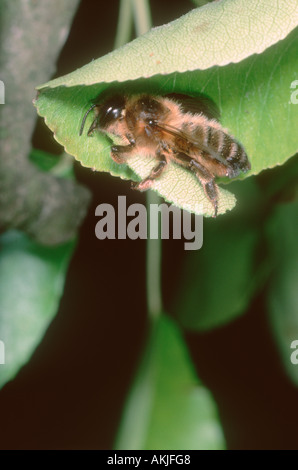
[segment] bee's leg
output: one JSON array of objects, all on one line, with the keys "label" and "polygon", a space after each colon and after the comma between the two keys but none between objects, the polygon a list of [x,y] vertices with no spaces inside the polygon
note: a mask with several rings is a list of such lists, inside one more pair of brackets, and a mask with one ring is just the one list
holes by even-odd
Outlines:
[{"label": "bee's leg", "polygon": [[214,209],[214,213],[213,217],[216,217],[218,212],[218,188],[214,180],[213,176],[205,167],[195,160],[192,159],[189,163],[189,167],[191,171],[195,173],[202,185],[205,193],[207,197],[213,205]]},{"label": "bee's leg", "polygon": [[135,144],[133,140],[130,144],[126,145],[113,145],[111,148],[111,158],[117,163],[121,164],[126,163],[126,162],[135,146]]},{"label": "bee's leg", "polygon": [[185,168],[189,169],[197,176],[201,183],[203,187],[205,193],[207,197],[213,205],[214,209],[214,217],[216,217],[218,212],[218,195],[217,186],[215,182],[212,174],[201,164],[192,158],[188,155],[180,152],[173,155],[173,161]]},{"label": "bee's leg", "polygon": [[145,179],[138,183],[132,183],[132,189],[136,189],[140,191],[144,191],[149,189],[152,185],[155,179],[156,179],[161,175],[167,164],[167,160],[165,156],[166,155],[160,154],[162,153],[157,152],[156,157],[158,158],[159,162],[153,168],[150,173],[148,177],[145,178]]}]

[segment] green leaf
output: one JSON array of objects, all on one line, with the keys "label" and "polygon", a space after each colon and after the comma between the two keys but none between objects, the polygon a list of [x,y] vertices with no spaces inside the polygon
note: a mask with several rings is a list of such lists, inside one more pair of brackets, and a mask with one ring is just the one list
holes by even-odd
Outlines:
[{"label": "green leaf", "polygon": [[204,70],[216,65],[223,66],[233,62],[239,62],[253,54],[260,54],[272,45],[283,39],[297,26],[298,10],[297,1],[279,0],[254,0],[246,1],[222,0],[194,10],[169,24],[154,28],[146,34],[105,56],[65,76],[56,79],[39,86],[39,90],[48,87],[90,85],[106,82],[133,80],[143,77],[147,78],[157,74],[169,74],[175,72],[185,72],[199,69]]},{"label": "green leaf", "polygon": [[215,404],[210,393],[197,379],[180,332],[175,323],[166,316],[161,316],[155,325],[140,368],[128,399],[116,444],[116,449],[132,449],[137,450],[151,449],[158,450],[223,449],[225,444],[221,427],[218,418]]},{"label": "green leaf", "polygon": [[51,171],[58,163],[61,157],[47,152],[42,151],[38,149],[32,149],[30,153],[29,158],[40,170],[45,171]]},{"label": "green leaf", "polygon": [[73,164],[73,160],[70,155],[69,155],[64,152],[60,155],[56,155],[37,149],[32,149],[29,156],[30,160],[41,170],[50,172],[55,175],[62,178],[74,179]]},{"label": "green leaf", "polygon": [[54,248],[42,247],[29,240],[25,235],[11,230],[0,237],[0,339],[5,345],[5,364],[0,366],[0,387],[13,378],[18,371],[29,359],[36,346],[41,340],[49,324],[56,313],[63,290],[65,275],[69,260],[74,247],[73,242]]},{"label": "green leaf", "polygon": [[273,261],[273,270],[270,283],[267,294],[267,302],[272,328],[281,356],[285,369],[294,383],[298,386],[298,365],[291,362],[291,355],[293,351],[291,348],[292,341],[298,340],[298,245],[298,201],[287,204],[283,204],[277,207],[268,224],[267,231],[267,236],[269,251],[271,257]]},{"label": "green leaf", "polygon": [[[209,221],[204,224],[204,241],[201,249],[188,255],[181,276],[181,285],[174,304],[175,314],[181,324],[186,328],[194,330],[207,330],[224,325],[244,313],[255,291],[263,284],[264,274],[267,274],[266,264],[258,270],[255,261],[260,235],[259,228],[249,218],[245,219],[238,214],[232,214],[218,221]],[[247,181],[240,186],[247,186],[246,195],[250,196],[250,203],[254,196],[253,181]]]},{"label": "green leaf", "polygon": [[[297,111],[291,100],[291,83],[295,80],[297,40],[298,3],[284,0],[242,1],[224,0],[206,5],[167,25],[154,29],[123,47],[63,77],[54,80],[38,87],[40,93],[36,103],[38,111],[55,134],[56,140],[64,146],[67,152],[76,157],[83,165],[127,179],[137,179],[134,172],[140,177],[147,176],[154,162],[136,157],[128,163],[133,172],[127,166],[115,164],[110,157],[110,141],[99,133],[90,138],[78,135],[82,118],[91,101],[106,89],[111,87],[122,91],[131,90],[161,93],[178,92],[194,95],[204,92],[220,107],[223,124],[245,147],[252,165],[252,171],[243,177],[283,163],[297,151],[296,131],[298,123]],[[185,170],[173,164],[152,188],[158,192],[168,201],[194,212],[213,215],[213,209],[197,180]],[[235,204],[235,197],[221,188],[219,196],[219,214],[231,209]]]}]

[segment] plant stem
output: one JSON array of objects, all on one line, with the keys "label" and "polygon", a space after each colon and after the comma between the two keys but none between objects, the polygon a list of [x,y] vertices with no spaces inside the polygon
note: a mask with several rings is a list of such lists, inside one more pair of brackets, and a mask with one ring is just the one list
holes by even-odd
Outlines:
[{"label": "plant stem", "polygon": [[[161,246],[160,229],[158,239],[151,239],[150,236],[147,240],[146,260],[147,272],[147,303],[149,318],[153,321],[161,314],[162,310],[161,268],[161,257],[162,251]],[[151,27],[151,17],[149,4],[148,0],[131,0],[131,4],[133,9],[135,26],[136,32],[138,36],[146,33]],[[157,204],[160,202],[160,198],[154,191],[148,191],[147,196],[147,210],[150,215],[150,204]],[[148,235],[150,232],[150,217],[148,217]]]},{"label": "plant stem", "polygon": [[144,34],[151,29],[152,25],[150,9],[149,0],[131,0],[131,5],[133,10],[135,27],[136,31],[136,35],[139,36]]},{"label": "plant stem", "polygon": [[[162,300],[161,277],[161,267],[162,251],[160,231],[157,239],[151,239],[150,236],[147,240],[146,259],[147,274],[146,278],[147,288],[147,304],[149,316],[151,320],[155,319],[162,313]],[[160,201],[160,197],[153,191],[148,191],[147,196],[147,210],[150,215],[150,204],[158,204]],[[148,217],[148,234],[150,234],[150,216]]]},{"label": "plant stem", "polygon": [[[117,30],[115,42],[115,49],[122,46],[129,40],[132,26],[132,19],[133,17],[137,36],[144,34],[151,28],[151,19],[150,8],[148,0],[121,0],[120,3]],[[147,242],[146,257],[146,277],[147,305],[149,317],[152,321],[158,317],[162,310],[161,277],[161,239],[159,234],[158,239],[152,239],[148,238]],[[161,201],[159,197],[154,191],[148,191],[147,196],[147,209],[150,214],[150,205]],[[148,218],[148,235],[150,232],[150,218]]]},{"label": "plant stem", "polygon": [[115,42],[114,43],[114,50],[122,46],[128,42],[131,36],[132,27],[133,13],[133,5],[131,1],[127,0],[120,0],[119,12],[118,19]]}]

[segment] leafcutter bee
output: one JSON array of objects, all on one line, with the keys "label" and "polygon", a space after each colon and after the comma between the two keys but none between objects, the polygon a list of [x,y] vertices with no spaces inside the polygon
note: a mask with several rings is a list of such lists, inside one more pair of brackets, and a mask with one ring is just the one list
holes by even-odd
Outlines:
[{"label": "leafcutter bee", "polygon": [[173,162],[193,173],[199,179],[207,198],[212,202],[215,218],[218,212],[218,187],[215,181],[216,177],[236,178],[241,172],[247,172],[251,167],[246,153],[243,147],[218,121],[218,115],[216,105],[210,106],[210,101],[206,98],[172,93],[162,96],[156,96],[148,94],[121,94],[117,93],[96,101],[85,113],[80,130],[80,135],[82,135],[87,116],[94,109],[94,118],[87,134],[89,136],[96,130],[121,137],[124,145],[111,145],[111,156],[114,161],[120,164],[126,163],[132,155],[154,156],[157,162],[148,176],[134,186],[137,190],[144,191],[150,188],[155,179],[159,178],[169,162]]}]

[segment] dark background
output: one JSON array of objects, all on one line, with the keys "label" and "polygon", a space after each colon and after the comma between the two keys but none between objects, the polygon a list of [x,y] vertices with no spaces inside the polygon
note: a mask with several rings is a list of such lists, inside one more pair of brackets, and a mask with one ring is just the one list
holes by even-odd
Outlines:
[{"label": "dark background", "polygon": [[[117,195],[126,195],[128,204],[135,202],[145,203],[145,195],[130,190],[130,184],[106,174],[96,174],[76,163],[76,177],[93,191],[93,201],[81,231],[78,245],[70,265],[59,313],[48,330],[42,343],[35,352],[29,364],[22,369],[16,378],[0,391],[0,449],[110,449],[113,444],[125,398],[132,380],[146,339],[147,325],[145,278],[145,242],[141,240],[96,240],[94,233],[95,222],[94,211],[96,206],[103,202],[117,206]],[[200,377],[212,392],[218,405],[227,443],[230,449],[276,449],[297,448],[297,434],[298,410],[296,405],[298,394],[285,375],[269,330],[261,292],[245,315],[226,326],[204,334],[187,333],[186,337]],[[118,1],[109,2],[102,8],[99,2],[83,0],[75,18],[70,35],[58,61],[57,76],[67,73],[112,50],[117,23]],[[163,242],[163,292],[166,311],[171,312],[186,254],[183,249],[183,240]],[[190,1],[150,0],[154,26],[171,21],[194,7]],[[58,154],[62,151],[40,119],[33,137],[33,146]]]}]

